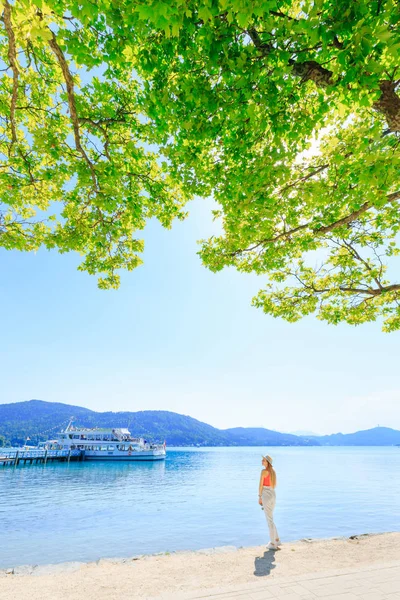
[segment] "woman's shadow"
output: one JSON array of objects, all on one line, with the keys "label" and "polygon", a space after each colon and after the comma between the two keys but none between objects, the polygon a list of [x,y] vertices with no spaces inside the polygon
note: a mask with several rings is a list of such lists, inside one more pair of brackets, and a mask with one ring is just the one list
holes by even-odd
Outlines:
[{"label": "woman's shadow", "polygon": [[276,567],[275,560],[275,550],[266,551],[262,557],[255,557],[255,568],[254,575],[258,577],[268,576],[272,570]]}]

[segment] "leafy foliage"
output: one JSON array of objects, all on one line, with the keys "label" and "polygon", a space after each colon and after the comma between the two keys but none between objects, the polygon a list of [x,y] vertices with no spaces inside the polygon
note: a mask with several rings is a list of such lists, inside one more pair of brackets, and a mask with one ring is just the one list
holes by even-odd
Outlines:
[{"label": "leafy foliage", "polygon": [[[129,68],[120,68],[117,77],[107,71],[102,49],[97,43],[105,29],[104,16],[99,16],[95,27],[90,27],[93,6],[89,1],[83,11],[79,5],[57,3],[49,4],[19,0],[12,5],[6,0],[3,4],[3,25],[0,58],[7,67],[0,87],[0,110],[3,117],[0,133],[1,170],[0,245],[7,249],[34,250],[43,245],[64,252],[74,250],[86,256],[80,268],[91,273],[105,273],[99,287],[118,287],[119,277],[116,271],[122,267],[130,270],[142,263],[139,254],[143,249],[143,242],[136,238],[137,231],[144,228],[146,220],[155,216],[168,228],[175,217],[184,218],[182,207],[187,199],[179,184],[159,162],[160,153],[151,147],[152,139],[151,128],[138,103],[139,83]],[[74,17],[79,14],[86,16],[87,26],[77,28]],[[112,61],[123,59],[116,47],[108,58]]]},{"label": "leafy foliage", "polygon": [[[82,267],[92,273],[106,272],[103,287],[119,285],[115,269],[139,265],[142,243],[131,236],[153,215],[168,227],[175,216],[183,217],[183,204],[194,195],[213,194],[220,208],[214,214],[222,222],[223,234],[203,242],[200,254],[205,265],[216,271],[228,266],[266,276],[267,283],[253,301],[267,313],[294,321],[313,312],[330,323],[345,321],[354,325],[384,317],[384,330],[400,329],[400,283],[391,279],[398,253],[400,99],[398,95],[400,42],[398,4],[393,0],[304,0],[233,0],[109,1],[71,3],[64,0],[21,0],[12,5],[4,2],[2,59],[8,67],[1,92],[1,111],[6,117],[3,132],[2,202],[9,208],[0,221],[0,243],[7,248],[33,249],[42,244],[65,251],[77,250],[86,255]],[[35,211],[48,211],[55,199],[62,207],[53,224],[31,220]]]}]

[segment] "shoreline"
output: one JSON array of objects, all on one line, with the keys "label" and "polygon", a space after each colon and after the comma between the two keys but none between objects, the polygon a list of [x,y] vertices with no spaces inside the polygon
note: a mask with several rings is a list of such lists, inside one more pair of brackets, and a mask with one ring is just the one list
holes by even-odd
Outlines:
[{"label": "shoreline", "polygon": [[41,566],[26,565],[0,570],[0,600],[6,600],[13,597],[23,600],[77,600],[84,597],[88,600],[108,600],[126,595],[130,598],[142,599],[193,594],[198,591],[206,594],[210,590],[224,586],[234,588],[251,585],[256,588],[269,582],[330,572],[334,570],[347,570],[381,566],[385,567],[395,563],[400,564],[400,532],[366,534],[326,539],[307,539],[284,543],[279,551],[268,551],[265,546],[238,548],[231,545],[194,551],[180,551],[119,558],[103,558],[93,562],[70,562]]},{"label": "shoreline", "polygon": [[[101,557],[95,560],[81,561],[62,561],[54,563],[34,564],[19,564],[12,567],[0,567],[0,578],[11,575],[20,576],[51,574],[76,571],[83,567],[97,566],[108,564],[126,564],[137,561],[163,557],[195,555],[211,555],[235,552],[245,550],[255,550],[260,548],[260,546],[243,546],[226,545],[194,550],[189,549],[166,551],[117,557]],[[311,544],[326,543],[338,541],[357,541],[374,537],[392,535],[399,532],[385,532],[356,534],[349,536],[336,536],[328,538],[303,538],[296,540],[284,542],[283,546],[302,544]]]}]

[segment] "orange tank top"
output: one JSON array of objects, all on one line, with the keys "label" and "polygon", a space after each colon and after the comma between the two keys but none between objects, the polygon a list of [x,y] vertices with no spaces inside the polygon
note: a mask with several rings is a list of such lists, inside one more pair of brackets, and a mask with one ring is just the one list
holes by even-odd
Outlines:
[{"label": "orange tank top", "polygon": [[263,482],[263,486],[266,487],[271,487],[271,479],[269,471],[266,476],[264,476]]}]

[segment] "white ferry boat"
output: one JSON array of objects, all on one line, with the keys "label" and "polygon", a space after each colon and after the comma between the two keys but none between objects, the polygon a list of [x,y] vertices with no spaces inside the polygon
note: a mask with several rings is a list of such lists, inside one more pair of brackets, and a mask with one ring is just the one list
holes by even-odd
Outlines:
[{"label": "white ferry boat", "polygon": [[143,438],[133,438],[129,430],[121,428],[112,428],[108,429],[98,428],[92,429],[72,426],[72,419],[66,429],[62,431],[52,440],[38,444],[43,448],[50,450],[81,450],[84,456],[84,460],[108,460],[115,461],[162,460],[166,458],[166,444],[154,444],[147,441]]}]

